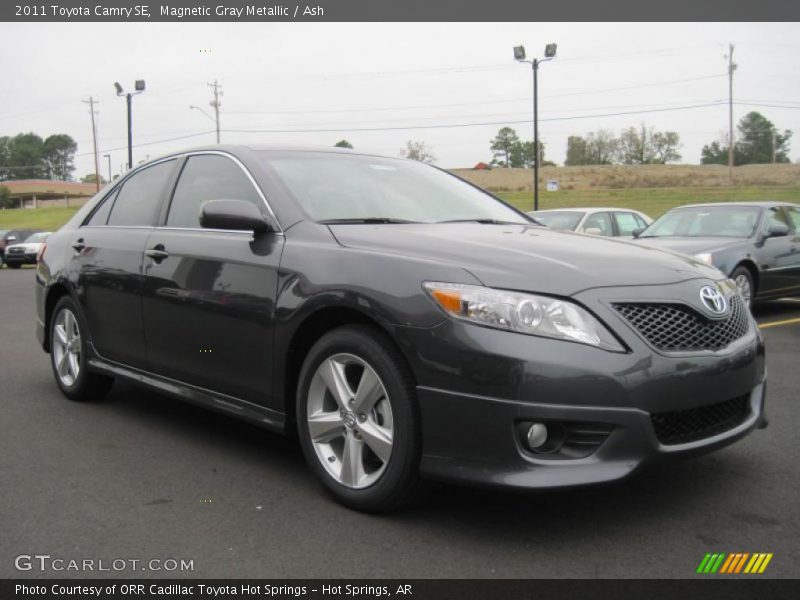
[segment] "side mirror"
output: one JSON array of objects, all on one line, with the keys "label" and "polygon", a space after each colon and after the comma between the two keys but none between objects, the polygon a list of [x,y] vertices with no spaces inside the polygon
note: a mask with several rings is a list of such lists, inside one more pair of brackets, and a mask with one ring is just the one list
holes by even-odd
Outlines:
[{"label": "side mirror", "polygon": [[229,200],[221,199],[207,201],[202,206],[199,220],[202,228],[214,229],[252,231],[256,233],[265,232],[272,229],[268,220],[252,203],[241,200]]},{"label": "side mirror", "polygon": [[635,229],[631,231],[633,238],[637,238],[644,232],[646,228],[644,227],[640,227]]},{"label": "side mirror", "polygon": [[789,228],[786,224],[777,222],[771,222],[770,224],[765,238],[778,237],[788,236],[790,232]]}]

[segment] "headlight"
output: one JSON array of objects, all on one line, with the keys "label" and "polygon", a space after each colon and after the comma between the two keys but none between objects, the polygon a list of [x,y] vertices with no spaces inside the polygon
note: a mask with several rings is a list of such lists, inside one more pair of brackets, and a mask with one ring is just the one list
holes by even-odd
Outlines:
[{"label": "headlight", "polygon": [[423,287],[441,308],[454,318],[494,328],[521,333],[577,342],[615,351],[625,350],[610,332],[588,312],[576,304],[564,300],[470,285],[434,282],[424,282]]},{"label": "headlight", "polygon": [[694,255],[695,256],[693,257],[699,261],[712,265],[713,264],[712,259],[712,254],[710,253],[699,253]]}]

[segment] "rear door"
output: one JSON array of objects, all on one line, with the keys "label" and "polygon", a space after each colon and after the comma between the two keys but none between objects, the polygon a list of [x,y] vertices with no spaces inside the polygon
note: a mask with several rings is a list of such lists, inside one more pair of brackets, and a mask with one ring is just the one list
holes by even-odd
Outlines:
[{"label": "rear door", "polygon": [[166,377],[263,405],[270,403],[274,312],[279,262],[284,240],[282,233],[268,232],[255,235],[251,232],[202,229],[199,222],[201,206],[206,200],[231,199],[249,201],[267,214],[267,202],[242,164],[230,156],[218,153],[200,153],[188,156],[178,179],[167,214],[162,217],[163,225],[151,231],[146,247],[160,254],[145,259],[146,280],[143,307],[148,370]]},{"label": "rear door", "polygon": [[92,343],[96,352],[104,359],[140,368],[145,367],[145,355],[141,297],[144,283],[143,257],[146,241],[157,220],[176,162],[173,158],[136,171],[107,195],[85,224],[74,233],[70,243],[74,252],[71,268],[78,273],[76,290],[87,320]]}]

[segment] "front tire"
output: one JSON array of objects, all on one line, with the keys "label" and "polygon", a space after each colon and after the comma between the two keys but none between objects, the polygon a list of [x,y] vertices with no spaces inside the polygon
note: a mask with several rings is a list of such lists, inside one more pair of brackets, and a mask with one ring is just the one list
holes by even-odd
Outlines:
[{"label": "front tire", "polygon": [[309,351],[300,373],[296,403],[297,424],[302,449],[308,465],[325,488],[343,505],[366,512],[384,512],[398,508],[411,500],[418,487],[418,471],[421,448],[420,424],[413,379],[405,360],[386,335],[374,328],[356,325],[338,328],[324,335]]},{"label": "front tire", "polygon": [[113,378],[89,371],[86,363],[88,338],[85,321],[77,304],[68,296],[63,296],[54,308],[50,322],[50,346],[51,364],[56,382],[60,390],[67,398],[77,401],[95,401],[105,396],[113,384]]}]

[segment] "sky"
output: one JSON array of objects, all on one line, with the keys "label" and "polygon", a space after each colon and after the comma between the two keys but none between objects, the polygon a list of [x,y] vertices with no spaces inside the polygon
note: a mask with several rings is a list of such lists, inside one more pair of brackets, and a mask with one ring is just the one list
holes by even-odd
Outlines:
[{"label": "sky", "polygon": [[145,79],[147,90],[134,98],[134,162],[215,141],[210,82],[218,79],[223,91],[220,114],[223,143],[259,143],[331,146],[344,137],[360,150],[396,157],[407,140],[425,141],[444,168],[467,167],[492,158],[488,145],[498,129],[508,124],[524,139],[532,139],[532,77],[530,65],[514,63],[512,46],[524,44],[530,57],[543,54],[545,43],[558,43],[558,58],[539,66],[540,137],[545,144],[545,158],[563,165],[567,137],[607,128],[615,132],[641,124],[680,133],[682,163],[699,163],[702,145],[727,135],[728,111],[727,44],[735,44],[734,120],[756,109],[780,128],[795,131],[790,158],[800,159],[800,23],[368,23],[148,23],[0,23],[0,57],[5,85],[0,98],[0,136],[32,131],[44,137],[56,133],[70,134],[78,143],[75,177],[94,171],[88,97],[98,100],[96,112],[101,175],[108,176],[107,153],[111,156],[111,173],[121,173],[127,158],[125,100],[114,95],[114,81],[131,90],[136,79]]}]

